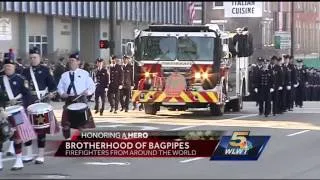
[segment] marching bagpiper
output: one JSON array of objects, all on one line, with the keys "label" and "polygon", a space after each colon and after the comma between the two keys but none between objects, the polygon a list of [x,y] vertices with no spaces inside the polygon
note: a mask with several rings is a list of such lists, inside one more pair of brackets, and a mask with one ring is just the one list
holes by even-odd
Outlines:
[{"label": "marching bagpiper", "polygon": [[[91,128],[95,128],[95,124],[90,110],[88,106],[86,105],[87,101],[87,96],[92,95],[95,91],[95,86],[94,82],[87,71],[79,68],[80,63],[79,56],[77,53],[69,55],[69,66],[70,70],[63,73],[60,80],[58,84],[58,92],[63,99],[65,99],[65,104],[63,108],[62,120],[61,123],[63,130],[63,134],[66,140],[70,138],[70,128],[80,129]],[[72,112],[76,112],[75,114]]]},{"label": "marching bagpiper", "polygon": [[[1,76],[0,81],[0,100],[5,108],[5,110],[8,114],[8,120],[11,126],[14,130],[13,136],[9,139],[14,142],[12,148],[16,155],[16,161],[11,170],[18,170],[24,167],[22,159],[22,143],[29,141],[36,138],[36,134],[26,114],[25,109],[29,104],[30,94],[28,83],[22,75],[15,73],[15,64],[12,59],[8,58],[10,54],[6,53],[5,56],[5,63],[4,67],[5,71],[5,75]],[[17,102],[22,100],[23,106],[17,105]],[[1,117],[5,116],[2,112]],[[1,142],[1,153],[2,152],[2,144]],[[1,162],[1,168],[2,170],[2,159]],[[0,158],[2,157],[2,153],[0,154]],[[8,107],[8,104],[12,106]]]}]

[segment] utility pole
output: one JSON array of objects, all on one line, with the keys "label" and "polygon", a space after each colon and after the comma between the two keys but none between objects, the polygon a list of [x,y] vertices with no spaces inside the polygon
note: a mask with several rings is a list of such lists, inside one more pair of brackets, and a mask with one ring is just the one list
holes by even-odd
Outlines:
[{"label": "utility pole", "polygon": [[291,54],[290,52],[291,56],[294,56],[294,47],[295,49],[294,43],[294,39],[295,41],[294,36],[295,38],[294,34],[295,30],[294,32],[294,26],[295,28],[294,23],[295,25],[294,16],[294,1],[291,1]]},{"label": "utility pole", "polygon": [[202,24],[205,25],[206,23],[206,1],[202,1],[202,9],[201,7],[202,11],[201,10],[202,13]]},{"label": "utility pole", "polygon": [[109,9],[110,14],[109,19],[109,23],[110,27],[109,32],[110,32],[109,34],[110,50],[110,56],[113,55],[114,55],[115,51],[115,37],[116,31],[115,33],[116,21],[116,3],[118,2],[113,1],[109,1],[110,4]]}]

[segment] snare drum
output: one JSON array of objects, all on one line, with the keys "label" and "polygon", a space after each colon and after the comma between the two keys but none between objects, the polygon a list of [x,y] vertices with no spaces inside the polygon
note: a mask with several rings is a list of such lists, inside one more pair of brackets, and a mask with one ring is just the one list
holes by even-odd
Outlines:
[{"label": "snare drum", "polygon": [[14,138],[15,140],[16,141],[24,143],[36,138],[36,135],[34,129],[31,124],[26,114],[24,107],[20,106],[10,106],[5,109],[8,114],[8,121],[10,125],[15,132]]},{"label": "snare drum", "polygon": [[88,114],[87,114],[89,109],[87,104],[83,103],[75,103],[68,106],[67,107],[68,119],[70,123],[70,128],[77,128],[87,123],[88,118]]},{"label": "snare drum", "polygon": [[21,114],[26,112],[24,112],[24,108],[25,107],[16,105],[14,106],[10,106],[5,109],[5,110],[8,114],[8,120],[12,128],[13,127],[18,127],[16,126],[20,125],[24,123],[24,120],[21,115]]},{"label": "snare drum", "polygon": [[27,110],[32,124],[35,129],[42,129],[49,128],[50,126],[50,122],[53,118],[52,119],[53,113],[53,108],[50,104],[44,103],[36,103],[29,106],[28,106]]}]

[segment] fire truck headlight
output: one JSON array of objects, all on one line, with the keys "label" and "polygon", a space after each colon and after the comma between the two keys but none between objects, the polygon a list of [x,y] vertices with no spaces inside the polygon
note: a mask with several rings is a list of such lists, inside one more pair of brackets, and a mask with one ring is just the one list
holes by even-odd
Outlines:
[{"label": "fire truck headlight", "polygon": [[202,76],[204,80],[205,79],[208,79],[208,73],[207,72],[203,72]]},{"label": "fire truck headlight", "polygon": [[147,79],[150,75],[150,73],[149,72],[145,72],[145,74],[144,74]]},{"label": "fire truck headlight", "polygon": [[195,75],[195,79],[200,79],[201,77],[201,73],[200,72],[196,72]]}]

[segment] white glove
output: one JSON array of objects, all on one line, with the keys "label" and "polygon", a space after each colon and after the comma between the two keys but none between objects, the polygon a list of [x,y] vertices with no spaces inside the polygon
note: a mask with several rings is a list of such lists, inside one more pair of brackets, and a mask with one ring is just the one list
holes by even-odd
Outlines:
[{"label": "white glove", "polygon": [[134,88],[134,86],[131,86],[131,90],[135,89]]},{"label": "white glove", "polygon": [[119,89],[122,89],[124,87],[121,85],[120,84]]},{"label": "white glove", "polygon": [[271,93],[275,91],[274,90],[273,88],[270,88],[270,91]]},{"label": "white glove", "polygon": [[254,90],[257,94],[258,90],[256,87]]},{"label": "white glove", "polygon": [[287,90],[291,90],[291,86],[287,86]]},{"label": "white glove", "polygon": [[83,94],[86,96],[89,96],[90,95],[88,90],[86,90],[86,92],[85,90]]},{"label": "white glove", "polygon": [[108,88],[105,88],[106,93],[108,90]]},{"label": "white glove", "polygon": [[299,86],[299,83],[298,83],[293,86],[296,88]]},{"label": "white glove", "polygon": [[282,90],[284,88],[281,86],[279,86],[278,90]]}]

